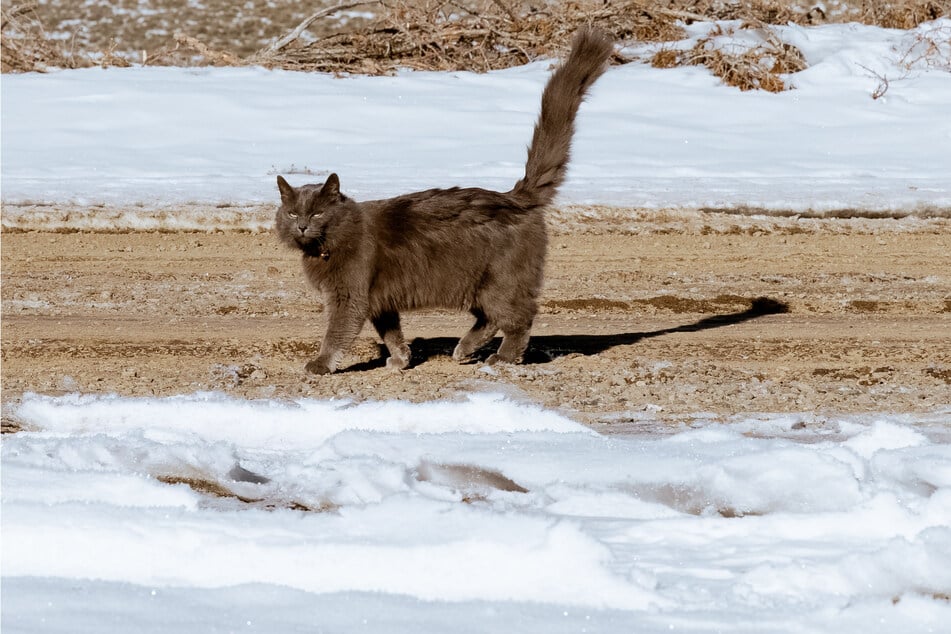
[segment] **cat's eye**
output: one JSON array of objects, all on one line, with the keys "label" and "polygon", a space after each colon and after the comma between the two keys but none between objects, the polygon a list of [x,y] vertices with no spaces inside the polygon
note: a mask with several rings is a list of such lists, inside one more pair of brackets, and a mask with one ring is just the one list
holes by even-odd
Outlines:
[{"label": "cat's eye", "polygon": [[298,217],[298,213],[295,211],[286,211],[287,215],[291,218],[296,218]]}]

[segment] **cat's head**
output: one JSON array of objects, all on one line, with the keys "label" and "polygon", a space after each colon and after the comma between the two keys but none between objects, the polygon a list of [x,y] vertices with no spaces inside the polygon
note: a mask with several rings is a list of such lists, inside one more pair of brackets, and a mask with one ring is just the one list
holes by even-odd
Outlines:
[{"label": "cat's head", "polygon": [[281,176],[277,176],[277,183],[281,198],[281,204],[277,212],[275,227],[278,237],[286,244],[294,248],[298,248],[311,255],[326,257],[328,233],[347,218],[353,215],[354,202],[340,192],[339,177],[335,173],[330,175],[324,183],[320,185],[310,184],[294,188]]}]

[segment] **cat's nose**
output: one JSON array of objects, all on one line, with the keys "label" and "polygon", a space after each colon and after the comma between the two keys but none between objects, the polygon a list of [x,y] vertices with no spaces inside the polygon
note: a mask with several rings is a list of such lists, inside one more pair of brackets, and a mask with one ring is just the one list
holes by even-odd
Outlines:
[{"label": "cat's nose", "polygon": [[299,232],[302,236],[304,234],[307,228],[307,225],[298,225]]}]

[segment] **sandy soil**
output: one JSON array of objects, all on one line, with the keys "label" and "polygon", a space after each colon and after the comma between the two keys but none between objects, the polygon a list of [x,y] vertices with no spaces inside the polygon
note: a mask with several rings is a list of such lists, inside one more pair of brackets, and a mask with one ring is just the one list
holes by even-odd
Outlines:
[{"label": "sandy soil", "polygon": [[302,366],[314,355],[325,326],[318,297],[301,279],[298,258],[265,233],[75,233],[5,232],[2,239],[2,371],[4,411],[27,390],[54,395],[72,391],[157,396],[213,389],[245,397],[300,397],[420,400],[455,397],[469,390],[498,390],[562,409],[581,421],[621,426],[645,412],[660,419],[676,419],[703,411],[725,417],[737,412],[810,412],[929,411],[951,405],[951,221],[866,220],[766,221],[712,214],[701,221],[677,226],[662,218],[621,232],[574,227],[552,236],[546,287],[526,365],[510,366],[459,365],[449,358],[455,339],[469,327],[469,316],[439,312],[408,315],[403,322],[414,352],[414,367],[399,374],[383,368],[376,336],[368,326],[335,376],[305,377]]}]

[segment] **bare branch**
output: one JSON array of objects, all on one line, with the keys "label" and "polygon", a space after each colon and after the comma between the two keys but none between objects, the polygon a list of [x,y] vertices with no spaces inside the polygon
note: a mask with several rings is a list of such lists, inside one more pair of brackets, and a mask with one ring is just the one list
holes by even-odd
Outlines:
[{"label": "bare branch", "polygon": [[378,0],[367,0],[360,2],[344,3],[318,11],[304,20],[291,31],[259,53],[254,57],[267,56],[276,52],[282,49],[300,37],[305,30],[316,20],[333,14],[339,11],[361,6],[372,4],[383,4]]},{"label": "bare branch", "polygon": [[675,19],[680,19],[686,22],[702,22],[711,20],[710,16],[705,16],[701,14],[680,10],[666,9],[662,7],[655,7],[653,6],[648,10],[652,13],[666,16]]},{"label": "bare branch", "polygon": [[492,2],[504,12],[508,15],[513,24],[518,24],[519,20],[516,14],[501,0],[492,0]]},{"label": "bare branch", "polygon": [[888,77],[875,71],[864,65],[859,64],[860,67],[867,71],[879,81],[879,84],[871,95],[872,99],[876,100],[885,95],[889,87],[889,81]]}]

